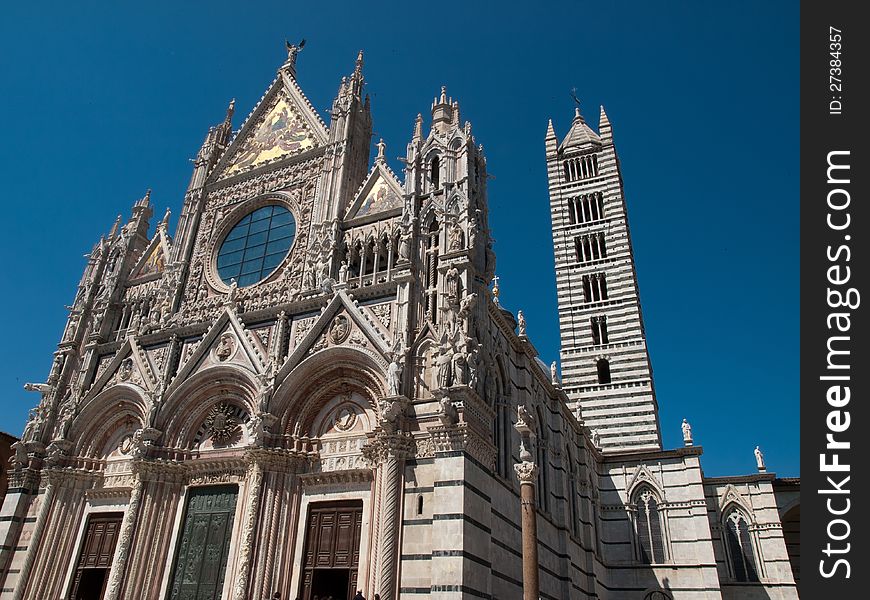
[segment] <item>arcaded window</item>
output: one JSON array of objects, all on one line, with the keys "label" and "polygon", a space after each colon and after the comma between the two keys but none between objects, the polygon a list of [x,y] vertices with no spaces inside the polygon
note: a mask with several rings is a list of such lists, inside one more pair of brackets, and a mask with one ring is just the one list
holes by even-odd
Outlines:
[{"label": "arcaded window", "polygon": [[601,316],[590,317],[590,321],[593,343],[595,345],[599,345],[608,344],[607,317],[603,315]]},{"label": "arcaded window", "polygon": [[662,518],[659,501],[655,494],[650,489],[645,487],[636,493],[634,497],[633,507],[635,514],[635,524],[637,559],[644,564],[656,564],[665,562],[664,539],[663,535]]},{"label": "arcaded window", "polygon": [[725,520],[724,529],[727,552],[733,576],[736,581],[754,582],[759,580],[757,570],[751,536],[749,529],[750,522],[744,513],[735,509],[729,513]]}]

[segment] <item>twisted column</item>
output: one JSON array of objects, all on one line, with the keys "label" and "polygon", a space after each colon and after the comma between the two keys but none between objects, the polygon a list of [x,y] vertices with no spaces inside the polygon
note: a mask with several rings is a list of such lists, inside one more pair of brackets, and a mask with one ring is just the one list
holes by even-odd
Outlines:
[{"label": "twisted column", "polygon": [[110,578],[107,588],[105,600],[118,600],[126,571],[126,567],[138,518],[142,495],[143,481],[139,475],[135,475],[129,503],[121,523],[120,534],[110,571]]},{"label": "twisted column", "polygon": [[258,461],[252,460],[249,465],[247,476],[247,501],[239,550],[238,574],[233,594],[233,600],[246,600],[250,576],[250,565],[257,516],[259,511],[260,495],[263,479],[263,468]]},{"label": "twisted column", "polygon": [[392,452],[381,465],[383,472],[382,481],[383,499],[381,503],[381,529],[382,533],[380,543],[380,571],[379,584],[381,600],[395,600],[395,582],[397,574],[396,563],[398,528],[397,518],[399,507],[399,495],[401,468],[400,462]]}]

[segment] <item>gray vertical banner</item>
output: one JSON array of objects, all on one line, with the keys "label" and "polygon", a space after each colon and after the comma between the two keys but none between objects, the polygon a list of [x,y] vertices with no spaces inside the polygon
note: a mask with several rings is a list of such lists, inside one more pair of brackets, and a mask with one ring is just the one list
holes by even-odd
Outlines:
[{"label": "gray vertical banner", "polygon": [[859,16],[861,3],[814,1],[801,2],[801,451],[801,577],[799,589],[802,598],[867,598],[867,491],[870,487],[869,451],[870,415],[867,407],[869,366],[862,351],[870,340],[865,306],[870,259],[867,248],[870,220],[868,213],[868,129],[864,119],[869,103],[866,81],[869,55],[867,21]]}]

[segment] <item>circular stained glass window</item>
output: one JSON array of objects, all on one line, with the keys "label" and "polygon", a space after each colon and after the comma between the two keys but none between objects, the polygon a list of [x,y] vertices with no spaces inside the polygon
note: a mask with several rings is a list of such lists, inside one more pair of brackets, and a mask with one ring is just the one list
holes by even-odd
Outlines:
[{"label": "circular stained glass window", "polygon": [[285,206],[275,205],[268,205],[252,212],[239,221],[230,231],[221,245],[217,258],[217,269],[221,280],[229,286],[234,278],[240,288],[257,283],[271,275],[287,255],[294,241],[296,230],[296,223],[292,213]]}]

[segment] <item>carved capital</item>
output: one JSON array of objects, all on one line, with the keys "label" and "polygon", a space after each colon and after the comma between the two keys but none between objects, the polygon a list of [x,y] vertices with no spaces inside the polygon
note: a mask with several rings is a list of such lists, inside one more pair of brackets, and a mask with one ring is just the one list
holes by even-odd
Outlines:
[{"label": "carved capital", "polygon": [[521,483],[534,483],[536,479],[538,468],[533,462],[525,461],[514,465],[514,469],[517,476]]}]

